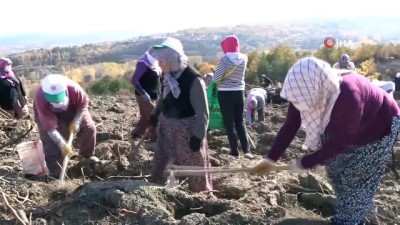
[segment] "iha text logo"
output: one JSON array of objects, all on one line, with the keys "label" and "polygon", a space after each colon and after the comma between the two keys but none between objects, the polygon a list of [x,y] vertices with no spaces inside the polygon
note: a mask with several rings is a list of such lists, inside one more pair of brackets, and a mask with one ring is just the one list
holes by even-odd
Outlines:
[{"label": "iha text logo", "polygon": [[352,47],[354,44],[352,40],[340,39],[336,39],[333,37],[326,37],[324,40],[324,46],[329,49],[335,47]]}]

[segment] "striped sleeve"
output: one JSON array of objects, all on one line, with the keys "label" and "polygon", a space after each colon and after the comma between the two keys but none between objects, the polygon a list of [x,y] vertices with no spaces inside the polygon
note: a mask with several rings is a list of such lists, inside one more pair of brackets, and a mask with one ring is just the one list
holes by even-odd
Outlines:
[{"label": "striped sleeve", "polygon": [[217,83],[221,80],[225,72],[226,64],[226,57],[223,57],[218,64],[215,72],[213,76],[213,80]]}]

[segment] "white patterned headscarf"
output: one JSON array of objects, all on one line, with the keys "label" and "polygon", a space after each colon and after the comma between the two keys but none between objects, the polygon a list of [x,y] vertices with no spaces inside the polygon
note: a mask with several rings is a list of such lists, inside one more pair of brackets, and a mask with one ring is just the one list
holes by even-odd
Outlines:
[{"label": "white patterned headscarf", "polygon": [[296,62],[289,70],[284,82],[281,93],[280,92],[281,97],[286,99],[294,105],[299,110],[301,115],[302,125],[306,132],[306,137],[303,148],[309,148],[312,150],[318,150],[321,146],[321,135],[324,131],[330,120],[331,113],[334,105],[340,93],[340,85],[341,79],[336,70],[332,69],[328,63],[313,57],[306,57]]}]

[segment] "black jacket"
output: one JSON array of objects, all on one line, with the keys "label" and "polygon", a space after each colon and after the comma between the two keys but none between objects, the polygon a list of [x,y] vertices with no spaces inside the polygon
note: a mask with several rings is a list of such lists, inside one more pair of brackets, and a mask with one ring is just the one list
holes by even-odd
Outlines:
[{"label": "black jacket", "polygon": [[24,96],[26,96],[26,94],[22,83],[19,77],[14,72],[15,76],[14,78],[0,78],[0,107],[4,110],[14,110],[13,103],[15,99],[20,101],[21,103],[24,102]]}]

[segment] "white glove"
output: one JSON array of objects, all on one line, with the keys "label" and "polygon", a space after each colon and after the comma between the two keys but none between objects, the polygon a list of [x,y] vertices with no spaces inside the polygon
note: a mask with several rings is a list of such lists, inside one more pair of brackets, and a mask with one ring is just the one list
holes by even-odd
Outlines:
[{"label": "white glove", "polygon": [[301,164],[301,160],[299,159],[295,160],[294,159],[290,165],[290,172],[295,173],[305,173],[307,170],[303,168]]}]

